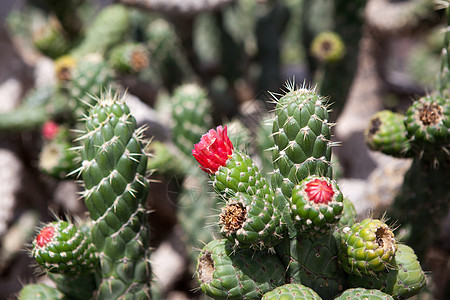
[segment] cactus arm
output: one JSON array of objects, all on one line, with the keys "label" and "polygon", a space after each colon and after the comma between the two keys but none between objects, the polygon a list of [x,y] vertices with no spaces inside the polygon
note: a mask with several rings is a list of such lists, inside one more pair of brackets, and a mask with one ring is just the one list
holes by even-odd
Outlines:
[{"label": "cactus arm", "polygon": [[134,297],[138,299],[148,299],[150,291],[149,236],[149,231],[146,219],[147,214],[145,204],[148,186],[145,176],[147,157],[142,153],[140,133],[136,129],[136,123],[123,99],[108,92],[101,97],[91,111],[86,120],[86,133],[79,139],[82,143],[81,154],[83,159],[81,173],[85,187],[85,202],[93,220],[91,235],[93,244],[97,247],[101,262],[101,279],[97,294],[98,299],[114,299]]}]

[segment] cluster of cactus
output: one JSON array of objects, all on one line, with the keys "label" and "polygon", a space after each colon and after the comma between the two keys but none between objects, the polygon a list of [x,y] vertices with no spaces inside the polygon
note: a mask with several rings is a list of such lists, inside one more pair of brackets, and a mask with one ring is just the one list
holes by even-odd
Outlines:
[{"label": "cluster of cactus", "polygon": [[[450,165],[450,92],[449,68],[450,34],[447,27],[445,33],[438,83],[434,92],[413,101],[405,113],[383,110],[373,115],[365,132],[366,142],[370,149],[395,157],[412,159],[412,165],[405,175],[403,184],[399,193],[395,199],[389,214],[393,218],[397,219],[404,232],[403,240],[414,247],[419,257],[423,258],[428,248],[434,241],[439,231],[440,226],[443,220],[448,214],[450,194],[448,187],[450,183],[448,172]],[[450,13],[447,7],[447,23],[450,24]]]},{"label": "cluster of cactus", "polygon": [[143,150],[142,130],[136,129],[136,122],[122,98],[109,92],[103,93],[84,120],[85,128],[83,134],[78,138],[80,145],[78,150],[82,161],[78,171],[82,178],[84,187],[83,195],[90,218],[79,224],[75,222],[60,220],[46,224],[34,239],[31,252],[42,271],[55,281],[57,289],[43,284],[26,285],[19,295],[19,299],[88,299],[95,296],[96,299],[150,299],[151,271],[149,260],[149,230],[147,218],[148,213],[145,205],[148,186],[146,177],[147,157]]},{"label": "cluster of cactus", "polygon": [[[100,97],[101,91],[112,86],[119,90],[123,85],[119,78],[131,75],[135,77],[144,76],[152,83],[158,80],[157,72],[165,72],[158,56],[168,55],[168,49],[160,49],[173,32],[168,22],[158,18],[145,20],[136,25],[140,15],[128,7],[116,3],[100,10],[88,27],[78,31],[76,35],[71,35],[65,32],[66,28],[59,25],[69,21],[49,18],[47,26],[57,26],[59,37],[70,38],[66,46],[59,48],[65,50],[48,53],[46,49],[55,51],[54,39],[46,36],[37,36],[33,39],[35,48],[53,60],[55,78],[55,82],[39,85],[32,89],[21,102],[20,106],[9,112],[0,114],[0,131],[32,131],[38,128],[44,129],[49,124],[58,124],[59,134],[49,138],[42,135],[42,149],[38,164],[42,172],[60,179],[70,178],[69,173],[80,166],[80,161],[74,160],[73,147],[79,146],[73,131],[82,128],[83,124],[80,120],[95,102],[93,98]],[[62,8],[53,1],[48,1],[50,13],[57,14],[60,9],[65,9],[65,13],[61,13],[63,17],[70,15],[75,16],[86,5],[93,5],[82,1],[72,1]],[[135,33],[138,29],[144,32],[145,36],[138,39]],[[15,33],[15,26],[10,23],[11,31]],[[155,60],[150,69],[150,62],[153,58]],[[33,12],[40,11],[34,7]],[[37,18],[33,13],[33,20]],[[15,18],[24,17],[20,15]]]},{"label": "cluster of cactus", "polygon": [[305,87],[295,88],[293,84],[287,87],[288,91],[276,101],[275,116],[272,122],[273,153],[273,170],[270,184],[248,154],[234,147],[228,136],[227,127],[219,126],[203,135],[192,151],[202,170],[209,175],[214,189],[222,200],[222,208],[217,222],[223,238],[208,242],[199,255],[196,274],[202,291],[214,299],[279,299],[280,295],[302,295],[303,299],[342,299],[360,293],[374,297],[405,298],[420,292],[425,285],[425,276],[414,252],[409,246],[397,243],[392,229],[382,220],[370,218],[357,222],[353,204],[344,197],[332,175],[331,149],[333,145],[326,98]]}]

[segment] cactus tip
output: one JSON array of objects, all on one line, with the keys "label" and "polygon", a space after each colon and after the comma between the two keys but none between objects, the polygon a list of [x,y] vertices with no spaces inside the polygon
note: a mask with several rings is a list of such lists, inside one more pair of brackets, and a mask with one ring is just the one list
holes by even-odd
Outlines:
[{"label": "cactus tip", "polygon": [[48,227],[43,228],[37,236],[36,239],[36,245],[39,247],[43,247],[47,245],[53,238],[55,233],[55,229],[51,226],[46,226]]},{"label": "cactus tip", "polygon": [[331,184],[324,180],[321,180],[317,178],[317,179],[307,183],[305,191],[310,201],[312,201],[317,204],[327,204],[332,200],[334,193],[333,189],[331,185]]}]

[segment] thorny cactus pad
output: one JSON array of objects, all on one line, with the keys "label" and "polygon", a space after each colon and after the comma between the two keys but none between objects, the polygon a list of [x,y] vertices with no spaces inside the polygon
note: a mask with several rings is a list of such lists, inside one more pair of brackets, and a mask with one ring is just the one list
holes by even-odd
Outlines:
[{"label": "thorny cactus pad", "polygon": [[384,270],[391,267],[391,262],[397,250],[397,245],[392,232],[388,225],[381,221],[376,219],[365,219],[360,223],[356,223],[351,227],[344,227],[341,239],[341,243],[339,255],[340,265],[347,273],[354,274],[372,274],[375,272]]}]

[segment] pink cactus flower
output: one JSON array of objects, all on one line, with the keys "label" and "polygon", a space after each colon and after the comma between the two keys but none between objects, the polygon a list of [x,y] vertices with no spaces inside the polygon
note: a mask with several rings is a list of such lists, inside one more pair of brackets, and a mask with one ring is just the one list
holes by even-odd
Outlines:
[{"label": "pink cactus flower", "polygon": [[201,138],[200,142],[195,145],[192,151],[193,155],[196,159],[203,171],[213,174],[221,167],[226,165],[233,152],[233,146],[227,134],[227,127],[218,126],[215,130],[211,129],[205,134]]},{"label": "pink cactus flower", "polygon": [[36,243],[38,247],[43,247],[47,245],[53,238],[55,233],[55,229],[51,226],[46,226],[48,227],[43,228],[37,236],[36,239]]},{"label": "pink cactus flower", "polygon": [[305,190],[310,201],[311,201],[317,204],[327,204],[332,201],[332,200],[334,193],[333,189],[331,185],[331,184],[324,180],[316,179],[306,184],[306,188]]},{"label": "pink cactus flower", "polygon": [[50,140],[54,139],[56,136],[59,130],[59,125],[55,123],[56,122],[50,120],[50,121],[45,122],[42,128],[42,135],[45,139]]}]

